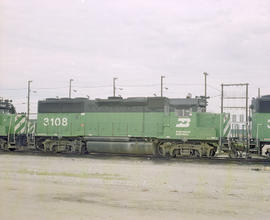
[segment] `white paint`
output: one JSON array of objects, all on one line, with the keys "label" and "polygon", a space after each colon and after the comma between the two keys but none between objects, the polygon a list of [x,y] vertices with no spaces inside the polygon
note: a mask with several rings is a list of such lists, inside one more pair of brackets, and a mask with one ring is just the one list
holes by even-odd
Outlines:
[{"label": "white paint", "polygon": [[[18,129],[25,123],[26,119],[27,118],[23,117],[20,122],[16,125],[14,129],[15,131],[16,133]],[[17,119],[18,121],[21,117],[21,115],[17,115],[15,118],[15,122],[17,122]],[[23,133],[25,129],[26,128],[22,128],[20,132],[19,130],[19,133]]]},{"label": "white paint", "polygon": [[191,119],[189,118],[178,118],[178,122],[181,122],[177,124],[176,125],[177,129],[178,127],[182,128],[186,128],[190,126]]},{"label": "white paint", "polygon": [[49,125],[58,127],[59,126],[64,126],[64,127],[68,125],[68,119],[64,117],[65,118],[58,118],[60,117],[54,118],[50,118],[50,119],[46,117],[46,118],[43,119],[43,124],[45,127],[49,126]]},{"label": "white paint", "polygon": [[189,136],[191,132],[192,131],[176,131],[176,136]]},{"label": "white paint", "polygon": [[270,119],[268,120],[267,121],[268,125],[267,123],[267,128],[269,128],[270,130]]},{"label": "white paint", "polygon": [[266,156],[266,152],[269,152],[270,150],[270,145],[264,145],[264,147],[262,149],[262,155],[265,156]]}]

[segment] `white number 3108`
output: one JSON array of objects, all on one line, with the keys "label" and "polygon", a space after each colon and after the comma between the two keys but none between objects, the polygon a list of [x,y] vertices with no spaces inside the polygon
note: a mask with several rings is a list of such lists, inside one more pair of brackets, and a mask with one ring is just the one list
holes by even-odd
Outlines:
[{"label": "white number 3108", "polygon": [[46,126],[67,126],[68,124],[68,119],[64,117],[65,118],[61,118],[57,117],[58,118],[44,118],[43,121],[43,125]]}]

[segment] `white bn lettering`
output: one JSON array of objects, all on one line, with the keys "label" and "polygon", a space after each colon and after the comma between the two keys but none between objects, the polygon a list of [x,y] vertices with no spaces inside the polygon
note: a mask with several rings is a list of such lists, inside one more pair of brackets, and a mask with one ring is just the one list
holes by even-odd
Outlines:
[{"label": "white bn lettering", "polygon": [[191,119],[189,118],[178,118],[178,122],[181,122],[177,124],[176,123],[176,127],[185,128],[190,126]]}]

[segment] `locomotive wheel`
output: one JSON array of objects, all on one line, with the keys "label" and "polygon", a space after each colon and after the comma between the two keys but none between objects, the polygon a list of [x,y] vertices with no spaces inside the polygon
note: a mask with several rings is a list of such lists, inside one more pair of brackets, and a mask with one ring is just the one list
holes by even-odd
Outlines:
[{"label": "locomotive wheel", "polygon": [[161,156],[163,156],[163,148],[159,146],[158,146],[157,150],[158,148],[158,154]]},{"label": "locomotive wheel", "polygon": [[198,150],[193,150],[191,156],[192,154],[192,157],[196,158],[200,158],[200,154]]},{"label": "locomotive wheel", "polygon": [[1,141],[1,138],[0,141],[0,150],[5,150],[3,151],[7,150],[7,143],[5,141]]},{"label": "locomotive wheel", "polygon": [[173,158],[176,158],[177,156],[177,151],[179,150],[176,149],[174,150],[173,150],[171,155],[169,155]]},{"label": "locomotive wheel", "polygon": [[8,151],[8,147],[7,143],[5,143],[2,145],[2,149],[1,147],[0,149],[4,151]]},{"label": "locomotive wheel", "polygon": [[83,154],[87,154],[88,152],[86,146],[82,146],[81,148],[81,152],[79,153]]},{"label": "locomotive wheel", "polygon": [[160,147],[162,143],[158,143],[156,147],[157,156],[159,156],[163,157],[164,156],[163,153],[163,149],[164,148]]},{"label": "locomotive wheel", "polygon": [[214,149],[211,149],[209,153],[209,158],[213,158],[215,156],[215,152]]},{"label": "locomotive wheel", "polygon": [[58,146],[54,145],[53,144],[52,149],[51,151],[55,153],[59,152],[57,151],[57,147]]},{"label": "locomotive wheel", "polygon": [[44,151],[45,147],[44,144],[40,144],[42,145],[37,145],[37,149],[42,150],[40,151]]}]

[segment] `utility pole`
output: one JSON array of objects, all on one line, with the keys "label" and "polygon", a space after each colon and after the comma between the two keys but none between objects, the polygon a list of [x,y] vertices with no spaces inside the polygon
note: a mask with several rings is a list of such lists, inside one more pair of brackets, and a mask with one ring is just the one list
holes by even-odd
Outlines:
[{"label": "utility pole", "polygon": [[248,153],[249,155],[250,145],[250,139],[249,135],[250,137],[249,130],[249,114],[248,99],[248,88],[249,84],[248,83],[244,86],[246,86],[246,140],[247,138],[246,145],[246,160],[249,156]]},{"label": "utility pole", "polygon": [[221,115],[223,113],[224,109],[224,84],[221,84]]},{"label": "utility pole", "polygon": [[[204,90],[205,102],[208,102],[207,101],[207,77],[208,73],[206,72],[202,73],[204,74],[205,82],[205,92]],[[207,103],[206,103],[205,110],[206,112],[207,104]]]},{"label": "utility pole", "polygon": [[163,80],[165,77],[166,76],[161,76],[161,97],[163,97]]},{"label": "utility pole", "polygon": [[75,80],[71,79],[69,81],[69,98],[71,98],[71,87],[72,81],[73,81]]},{"label": "utility pole", "polygon": [[113,97],[117,96],[116,95],[116,80],[119,78],[114,77],[113,80]]},{"label": "utility pole", "polygon": [[27,121],[29,121],[30,109],[30,90],[31,92],[30,88],[30,84],[33,82],[30,80],[28,80],[28,89],[27,104]]},{"label": "utility pole", "polygon": [[222,149],[222,135],[223,137],[222,123],[223,117],[221,116],[223,116],[224,100],[224,84],[221,84],[221,106],[220,121],[220,135],[219,140],[218,153],[220,153]]}]

